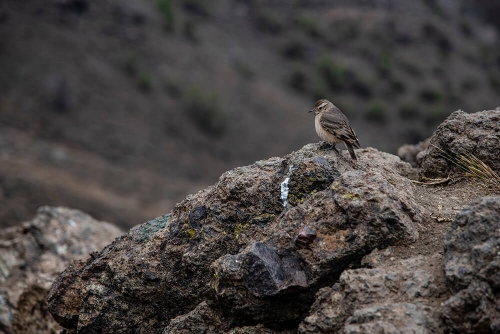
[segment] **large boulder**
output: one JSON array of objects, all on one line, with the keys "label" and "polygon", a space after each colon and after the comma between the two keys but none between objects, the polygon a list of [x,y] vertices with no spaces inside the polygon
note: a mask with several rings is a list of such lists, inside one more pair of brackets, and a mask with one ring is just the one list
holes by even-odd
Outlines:
[{"label": "large boulder", "polygon": [[338,282],[331,287],[326,287],[319,290],[310,313],[299,326],[299,333],[306,334],[333,333],[440,333],[444,332],[459,333],[500,333],[500,314],[498,305],[500,281],[500,197],[483,197],[464,207],[454,220],[444,238],[444,256],[439,253],[432,256],[419,256],[394,262],[390,252],[376,250],[364,258],[361,264],[368,268],[346,270],[342,273]]},{"label": "large boulder", "polygon": [[417,155],[417,160],[421,163],[422,173],[424,177],[437,178],[447,177],[450,172],[459,170],[459,168],[444,156],[456,157],[465,154],[472,154],[488,165],[496,172],[500,172],[500,159],[498,158],[500,146],[500,110],[488,110],[469,114],[462,111],[455,111],[438,127],[431,138],[430,144],[427,149]]},{"label": "large boulder", "polygon": [[356,165],[345,154],[339,157],[334,151],[320,149],[319,144],[311,144],[282,158],[273,158],[224,173],[215,185],[191,196],[176,206],[171,213],[141,225],[84,261],[80,261],[67,268],[54,283],[48,298],[51,312],[56,320],[65,327],[83,333],[106,333],[125,332],[148,333],[180,333],[195,327],[209,334],[216,325],[228,332],[293,330],[307,314],[318,289],[332,285],[346,267],[358,262],[375,248],[416,241],[423,210],[413,198],[413,185],[405,176],[411,169],[410,165],[391,155],[368,149],[358,151],[360,158]]},{"label": "large boulder", "polygon": [[379,266],[375,268],[367,268],[344,271],[335,285],[320,290],[311,309],[311,314],[299,325],[299,333],[305,334],[328,333],[435,333],[442,326],[437,312],[439,308],[436,301],[445,288],[440,282],[442,275],[440,268],[441,259],[438,255],[430,258],[421,256]]},{"label": "large boulder", "polygon": [[117,227],[108,223],[96,221],[80,211],[59,207],[41,207],[32,221],[23,223],[18,226],[1,230],[0,237],[0,333],[52,333],[61,328],[50,315],[46,299],[50,288],[56,276],[68,266],[72,261],[85,258],[92,252],[101,249],[122,233]]},{"label": "large boulder", "polygon": [[461,333],[500,333],[500,311],[498,302],[500,298],[500,197],[486,197],[477,200],[464,208],[457,216],[445,238],[444,244],[445,254],[445,261],[444,266],[447,279],[451,288],[457,293],[444,303],[442,311],[442,317],[452,332]]}]

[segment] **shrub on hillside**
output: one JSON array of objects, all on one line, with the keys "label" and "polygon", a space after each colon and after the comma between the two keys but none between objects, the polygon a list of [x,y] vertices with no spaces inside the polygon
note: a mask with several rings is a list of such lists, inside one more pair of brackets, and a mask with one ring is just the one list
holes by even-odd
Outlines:
[{"label": "shrub on hillside", "polygon": [[188,116],[201,131],[213,136],[220,136],[226,131],[227,125],[227,115],[220,105],[219,96],[216,92],[208,91],[200,87],[193,87],[184,95],[184,103]]},{"label": "shrub on hillside", "polygon": [[386,107],[382,102],[378,101],[374,101],[369,104],[365,115],[366,119],[373,122],[383,123],[385,122],[387,118]]},{"label": "shrub on hillside", "polygon": [[346,82],[345,71],[343,67],[339,65],[329,56],[324,55],[320,58],[316,64],[316,70],[319,75],[332,90],[341,90],[345,88]]}]

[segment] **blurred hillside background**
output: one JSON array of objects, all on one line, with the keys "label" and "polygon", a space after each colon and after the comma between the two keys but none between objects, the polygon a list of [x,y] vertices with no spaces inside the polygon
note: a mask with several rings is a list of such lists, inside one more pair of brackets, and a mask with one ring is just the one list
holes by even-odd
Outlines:
[{"label": "blurred hillside background", "polygon": [[319,141],[314,130],[313,115],[307,113],[317,98],[328,98],[349,117],[363,147],[370,146],[393,153],[404,143],[415,143],[430,136],[440,122],[453,111],[459,109],[469,112],[500,106],[500,61],[499,32],[500,2],[496,0],[321,0],[0,0],[0,226],[6,226],[30,219],[39,205],[63,205],[80,209],[100,219],[116,223],[127,228],[167,212],[187,195],[214,183],[223,171],[274,156],[281,156],[308,143]]}]

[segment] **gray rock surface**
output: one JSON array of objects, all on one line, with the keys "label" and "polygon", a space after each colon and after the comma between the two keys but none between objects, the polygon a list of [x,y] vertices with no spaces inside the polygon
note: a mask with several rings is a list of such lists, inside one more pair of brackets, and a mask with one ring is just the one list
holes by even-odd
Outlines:
[{"label": "gray rock surface", "polygon": [[468,153],[474,155],[488,165],[497,172],[500,172],[500,160],[498,156],[500,145],[500,111],[496,110],[488,110],[469,114],[462,111],[455,111],[438,127],[431,138],[430,145],[426,150],[420,153],[416,158],[421,161],[422,172],[424,176],[433,178],[446,177],[452,171],[457,170],[456,166],[446,159],[442,157],[442,153],[433,146],[437,146],[448,154],[452,156]]},{"label": "gray rock surface", "polygon": [[[213,311],[193,312],[194,305],[210,305],[210,310],[222,309],[223,323],[230,323],[230,330],[261,324],[273,330],[286,330],[296,327],[307,314],[317,290],[334,282],[346,266],[358,262],[374,248],[417,240],[422,208],[412,198],[413,185],[403,176],[411,167],[396,157],[370,149],[359,150],[360,161],[354,166],[347,155],[340,157],[333,151],[319,149],[319,145],[311,144],[282,158],[274,158],[226,172],[215,185],[197,193],[176,206],[172,213],[142,225],[85,261],[81,261],[66,269],[53,285],[49,298],[50,310],[58,322],[70,329],[77,329],[79,333],[133,331],[139,333],[159,333],[179,327],[180,319],[188,323]],[[296,239],[306,225],[316,232],[316,237],[297,247]],[[288,186],[287,207],[282,199]]]},{"label": "gray rock surface", "polygon": [[59,207],[41,207],[32,221],[23,223],[18,226],[1,230],[0,237],[0,333],[52,333],[56,330],[61,328],[49,314],[46,300],[48,292],[56,276],[68,266],[72,261],[87,257],[91,252],[99,250],[123,232],[119,229],[108,223],[96,221],[80,211]]},{"label": "gray rock surface", "polygon": [[437,332],[441,325],[437,315],[438,307],[435,302],[444,292],[444,285],[437,284],[442,278],[440,274],[441,257],[437,256],[430,258],[420,256],[415,258],[408,259],[371,269],[364,268],[344,271],[340,277],[339,282],[331,288],[323,288],[318,293],[315,302],[311,308],[311,314],[299,325],[299,333],[305,334],[320,333],[335,333],[339,332],[350,333],[428,333]]},{"label": "gray rock surface", "polygon": [[224,324],[222,315],[220,311],[214,310],[208,306],[206,302],[202,302],[194,309],[190,312],[172,319],[170,323],[163,332],[163,334],[189,334],[193,333],[208,334],[217,334],[229,328],[228,324]]},{"label": "gray rock surface", "polygon": [[444,303],[441,311],[441,315],[448,329],[453,333],[500,333],[500,318],[498,308],[498,293],[495,293],[487,283],[479,281],[473,281],[467,288],[460,291],[449,299]]},{"label": "gray rock surface", "polygon": [[444,244],[445,254],[445,261],[444,265],[446,276],[451,288],[458,293],[451,297],[443,306],[442,315],[449,328],[454,332],[475,333],[487,333],[500,332],[500,310],[498,306],[500,282],[500,197],[486,197],[478,200],[465,207],[457,216],[445,238]]},{"label": "gray rock surface", "polygon": [[411,164],[415,168],[420,167],[421,161],[421,156],[419,153],[427,149],[430,143],[430,138],[427,139],[416,144],[407,144],[403,145],[398,149],[397,154],[402,160],[407,162]]},{"label": "gray rock surface", "polygon": [[433,313],[435,309],[421,304],[405,303],[393,303],[374,306],[354,311],[353,315],[347,319],[343,332],[345,334],[370,334],[374,333],[395,334],[419,334],[436,333],[440,332],[437,327],[435,318],[433,320]]}]

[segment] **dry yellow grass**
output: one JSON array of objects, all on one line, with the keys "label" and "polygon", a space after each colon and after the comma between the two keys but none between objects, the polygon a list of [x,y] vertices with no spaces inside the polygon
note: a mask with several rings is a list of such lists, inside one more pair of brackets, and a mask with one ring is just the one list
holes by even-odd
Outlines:
[{"label": "dry yellow grass", "polygon": [[439,155],[452,163],[462,170],[463,174],[467,176],[477,178],[486,181],[490,183],[494,186],[500,189],[500,176],[494,171],[488,165],[478,158],[471,153],[467,153],[461,154],[455,157],[450,155],[440,148],[432,144],[430,145],[434,147],[440,151]]}]

